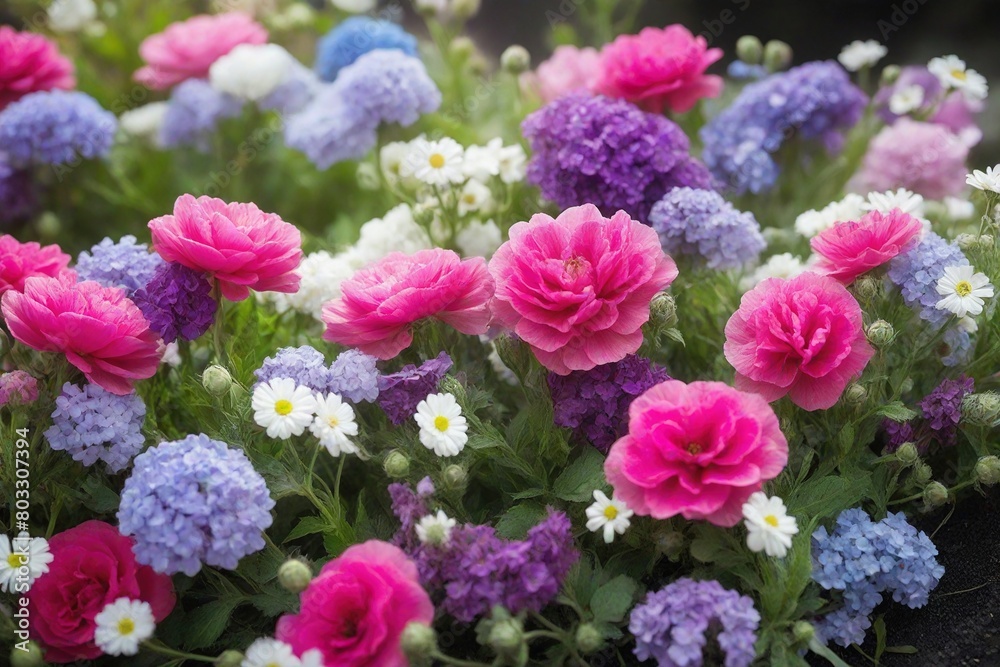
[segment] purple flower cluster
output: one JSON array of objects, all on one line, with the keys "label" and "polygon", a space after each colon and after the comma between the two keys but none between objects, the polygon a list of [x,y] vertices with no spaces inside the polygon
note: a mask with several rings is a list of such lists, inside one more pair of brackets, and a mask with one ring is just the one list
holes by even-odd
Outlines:
[{"label": "purple flower cluster", "polygon": [[867,103],[866,95],[851,82],[846,72],[835,61],[807,63],[786,72],[775,74],[745,87],[731,105],[702,128],[700,135],[704,144],[704,160],[715,177],[737,193],[767,191],[775,182],[780,170],[773,156],[790,137],[820,141],[828,151],[839,150],[843,142],[843,132],[857,123]]},{"label": "purple flower cluster", "polygon": [[107,287],[119,287],[125,289],[130,295],[151,281],[157,269],[165,263],[158,254],[150,253],[146,244],[136,243],[136,236],[124,235],[117,244],[108,237],[88,251],[80,252],[75,268],[80,281],[93,280]]},{"label": "purple flower cluster", "polygon": [[574,371],[565,376],[549,373],[548,382],[554,406],[554,421],[557,426],[574,429],[574,438],[589,442],[599,450],[606,453],[610,447],[627,429],[628,409],[635,398],[654,385],[669,379],[666,370],[639,356],[629,354],[621,361],[598,366],[588,371]]},{"label": "purple flower cluster", "polygon": [[388,375],[383,375],[378,378],[378,404],[394,425],[400,425],[411,419],[420,401],[436,391],[438,384],[454,363],[446,352],[441,352],[436,358],[425,361],[418,367],[411,364],[403,367],[399,372]]},{"label": "purple flower cluster", "polygon": [[948,322],[951,317],[950,311],[936,309],[936,304],[941,299],[936,290],[937,283],[944,274],[945,269],[949,267],[967,266],[969,262],[957,245],[949,242],[935,233],[929,231],[922,239],[918,245],[893,259],[890,263],[887,275],[890,281],[899,287],[907,305],[917,310],[921,319],[931,323],[935,328],[939,328]]},{"label": "purple flower cluster", "polygon": [[238,116],[242,113],[243,104],[238,98],[216,91],[205,79],[191,79],[181,83],[173,89],[160,132],[160,139],[165,147],[193,146],[206,153],[209,146],[209,139],[221,120]]},{"label": "purple flower cluster", "polygon": [[16,169],[8,163],[5,154],[0,151],[0,227],[30,216],[37,207],[36,187],[30,170]]},{"label": "purple flower cluster", "polygon": [[51,90],[31,93],[4,108],[0,115],[0,144],[13,163],[23,165],[31,163],[51,165],[73,164],[80,159],[94,159],[106,156],[110,151],[117,128],[117,119],[114,114],[102,108],[95,99],[84,93],[76,91]]},{"label": "purple flower cluster", "polygon": [[889,437],[887,447],[887,451],[894,452],[905,442],[913,442],[921,454],[926,453],[933,443],[947,447],[956,445],[958,425],[962,416],[962,406],[965,396],[975,391],[973,378],[962,375],[955,380],[945,379],[929,394],[918,403],[923,417],[906,423],[898,423],[887,420],[883,425]]},{"label": "purple flower cluster", "polygon": [[902,513],[891,513],[876,523],[859,507],[842,511],[831,534],[822,526],[812,534],[813,579],[825,589],[841,591],[844,606],[825,616],[817,626],[818,635],[825,641],[831,640],[844,647],[863,643],[866,631],[871,625],[870,614],[881,601],[885,592],[891,592],[894,600],[911,608],[923,607],[945,571],[936,559],[937,549],[926,534],[910,525]]},{"label": "purple flower cluster", "polygon": [[167,344],[177,339],[194,340],[206,332],[213,323],[218,303],[211,297],[211,284],[201,273],[178,264],[161,263],[147,284],[133,295],[133,300],[150,323],[150,328],[161,336]]},{"label": "purple flower cluster", "polygon": [[29,404],[38,399],[38,380],[24,371],[17,370],[0,374],[0,407],[9,405],[16,406]]},{"label": "purple flower cluster", "polygon": [[279,349],[274,356],[267,357],[262,364],[254,373],[256,380],[254,387],[277,378],[289,378],[294,380],[297,385],[308,387],[314,391],[325,394],[334,391],[331,387],[331,373],[323,353],[308,345],[297,347],[287,347]]},{"label": "purple flower cluster", "polygon": [[243,452],[202,434],[188,436],[183,440],[161,443],[136,457],[132,474],[125,483],[117,516],[121,533],[135,538],[133,549],[138,561],[162,573],[195,575],[204,564],[234,570],[240,559],[264,548],[263,532],[272,524],[271,510],[275,504],[263,479]]},{"label": "purple flower cluster", "polygon": [[653,205],[674,187],[713,188],[714,181],[707,169],[689,154],[689,140],[678,126],[663,116],[644,112],[626,101],[582,94],[573,94],[554,101],[526,118],[521,128],[534,153],[527,170],[527,181],[540,187],[543,196],[564,208],[585,203],[595,204],[606,216],[622,210],[645,223]]},{"label": "purple flower cluster", "polygon": [[109,472],[116,473],[126,468],[131,460],[141,451],[145,441],[142,431],[146,411],[146,407],[141,397],[134,393],[121,396],[113,394],[96,385],[88,384],[82,388],[67,382],[56,400],[56,408],[51,417],[54,424],[43,433],[51,448],[71,454],[73,459],[89,467],[102,460]]},{"label": "purple flower cluster", "polygon": [[301,151],[318,169],[326,169],[338,162],[361,159],[377,144],[376,125],[369,124],[360,109],[350,106],[333,87],[328,85],[320,90],[312,102],[301,111],[288,119],[284,131],[284,141],[288,147]]},{"label": "purple flower cluster", "polygon": [[722,270],[739,268],[756,260],[767,245],[760,231],[760,227],[752,213],[738,211],[717,192],[683,187],[672,190],[655,204],[650,214],[650,223],[660,236],[661,245],[671,255],[688,257],[711,269]]},{"label": "purple flower cluster", "polygon": [[346,400],[356,404],[363,401],[373,402],[379,397],[379,374],[376,364],[378,359],[353,348],[340,353],[330,367],[330,390],[340,395]]},{"label": "purple flower cluster", "polygon": [[636,639],[635,655],[641,660],[654,659],[660,667],[700,667],[704,662],[704,651],[712,628],[719,628],[715,640],[725,656],[724,663],[727,667],[748,667],[754,660],[756,653],[754,649],[760,618],[751,598],[724,588],[715,580],[699,581],[683,577],[656,592],[649,593],[644,600],[631,611],[629,629]]}]

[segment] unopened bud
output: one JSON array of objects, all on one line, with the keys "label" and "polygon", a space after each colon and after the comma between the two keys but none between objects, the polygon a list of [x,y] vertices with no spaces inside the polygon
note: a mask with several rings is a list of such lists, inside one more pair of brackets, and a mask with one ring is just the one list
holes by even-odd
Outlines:
[{"label": "unopened bud", "polygon": [[991,455],[982,457],[978,460],[974,470],[974,475],[977,482],[982,485],[987,486],[991,486],[1000,482],[1000,457]]},{"label": "unopened bud", "polygon": [[942,484],[933,480],[924,488],[923,495],[923,500],[926,507],[931,508],[939,507],[948,501],[949,495],[947,488]]},{"label": "unopened bud", "polygon": [[304,562],[298,559],[290,559],[283,563],[278,570],[278,581],[283,588],[288,591],[297,594],[302,592],[308,587],[313,577],[311,568]]},{"label": "unopened bud", "polygon": [[531,65],[531,60],[529,52],[523,46],[517,45],[512,45],[503,52],[500,60],[502,69],[512,74],[519,74],[528,70]]},{"label": "unopened bud", "polygon": [[481,0],[452,0],[451,13],[457,18],[461,20],[466,20],[474,16],[479,12],[481,5]]},{"label": "unopened bud", "polygon": [[586,655],[597,651],[604,645],[604,638],[601,632],[592,623],[584,623],[579,626],[575,634],[575,643],[580,653]]},{"label": "unopened bud", "polygon": [[764,49],[763,45],[760,39],[752,35],[744,35],[737,40],[736,47],[736,54],[739,59],[744,62],[753,65],[757,65],[761,63],[763,57]]},{"label": "unopened bud", "polygon": [[898,65],[890,64],[881,71],[880,82],[881,87],[891,86],[898,80],[901,73],[901,69]]},{"label": "unopened bud", "polygon": [[879,318],[869,326],[866,333],[869,341],[876,349],[883,349],[893,342],[895,335],[894,327],[888,322]]},{"label": "unopened bud", "polygon": [[906,377],[900,385],[900,393],[907,394],[912,391],[913,387],[913,379],[910,377]]},{"label": "unopened bud", "polygon": [[358,185],[362,190],[371,191],[378,190],[381,186],[381,180],[379,174],[378,168],[370,162],[363,162],[357,165],[356,176]]},{"label": "unopened bud", "polygon": [[39,235],[45,239],[53,239],[59,237],[63,231],[63,226],[58,216],[51,212],[44,212],[38,219],[36,223],[36,227]]},{"label": "unopened bud", "polygon": [[466,36],[460,36],[453,39],[449,46],[449,53],[455,58],[459,60],[464,61],[477,51],[475,45],[472,39]]},{"label": "unopened bud", "polygon": [[780,71],[786,69],[790,64],[792,60],[793,54],[791,47],[785,42],[778,40],[770,40],[764,47],[763,63],[769,71],[774,72]]},{"label": "unopened bud", "polygon": [[868,393],[864,386],[857,383],[851,383],[846,389],[844,393],[844,399],[846,404],[853,406],[858,406],[862,405],[867,401]]},{"label": "unopened bud", "polygon": [[871,302],[876,300],[882,295],[883,287],[881,281],[871,276],[866,275],[856,280],[852,288],[859,301],[866,302]]},{"label": "unopened bud", "polygon": [[459,403],[463,402],[466,397],[466,391],[464,386],[458,379],[451,375],[445,375],[440,381],[438,387],[441,392],[452,394]]},{"label": "unopened bud", "polygon": [[431,665],[431,656],[437,651],[437,635],[433,628],[423,623],[417,622],[410,622],[405,628],[400,638],[400,648],[412,666]]},{"label": "unopened bud", "polygon": [[403,478],[409,473],[410,463],[408,456],[401,451],[394,450],[389,452],[384,461],[384,469],[387,475],[392,478]]},{"label": "unopened bud", "polygon": [[487,639],[488,645],[500,656],[518,656],[525,644],[523,625],[519,618],[511,617],[505,610],[503,616],[494,612],[494,620],[491,625]]},{"label": "unopened bud", "polygon": [[815,629],[813,625],[806,621],[797,621],[793,627],[793,635],[796,641],[805,644],[809,643],[815,635]]},{"label": "unopened bud", "polygon": [[929,465],[923,462],[919,462],[914,465],[913,472],[913,479],[919,484],[923,485],[930,481],[933,474],[932,470]]},{"label": "unopened bud", "polygon": [[468,480],[468,473],[461,465],[455,464],[451,464],[445,468],[442,474],[442,479],[443,485],[447,491],[463,492],[467,486]]},{"label": "unopened bud", "polygon": [[10,664],[14,667],[42,667],[45,663],[43,657],[43,652],[37,643],[29,640],[26,644],[26,651],[16,646],[11,650],[10,657]]},{"label": "unopened bud", "polygon": [[993,249],[995,245],[995,238],[990,234],[974,234],[964,233],[956,236],[956,242],[963,251],[989,251]]},{"label": "unopened bud", "polygon": [[202,378],[202,383],[205,389],[211,394],[217,396],[222,396],[229,392],[233,384],[233,380],[228,370],[221,366],[217,365],[212,365],[205,369]]},{"label": "unopened bud", "polygon": [[665,292],[661,292],[654,297],[650,305],[650,314],[652,323],[657,327],[664,328],[669,328],[677,325],[676,302],[673,296]]},{"label": "unopened bud", "polygon": [[967,395],[962,402],[961,421],[979,426],[992,427],[1000,420],[1000,394],[987,392]]},{"label": "unopened bud", "polygon": [[220,655],[213,663],[214,667],[241,667],[245,658],[244,654],[235,650],[227,650]]},{"label": "unopened bud", "polygon": [[896,450],[895,455],[896,459],[901,463],[907,466],[917,463],[920,459],[918,450],[916,446],[913,442],[905,442]]}]

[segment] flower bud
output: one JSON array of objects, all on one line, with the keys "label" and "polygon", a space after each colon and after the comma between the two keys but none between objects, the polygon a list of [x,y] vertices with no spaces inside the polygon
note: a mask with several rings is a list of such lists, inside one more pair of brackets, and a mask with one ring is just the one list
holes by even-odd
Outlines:
[{"label": "flower bud", "polygon": [[43,657],[43,652],[37,643],[33,641],[27,641],[27,651],[16,647],[11,650],[10,657],[10,664],[14,667],[42,667],[45,663]]},{"label": "flower bud", "polygon": [[763,62],[767,69],[772,72],[776,72],[786,69],[791,63],[793,54],[790,46],[785,42],[778,40],[770,40],[764,47]]},{"label": "flower bud", "polygon": [[297,559],[290,559],[285,562],[279,567],[278,574],[278,580],[281,586],[288,591],[297,594],[305,590],[309,585],[313,577],[311,568],[304,561]]},{"label": "flower bud", "polygon": [[452,0],[451,11],[455,17],[461,20],[466,20],[474,16],[479,12],[481,5],[481,0]]},{"label": "flower bud", "polygon": [[363,162],[357,165],[356,174],[356,178],[359,186],[362,190],[375,191],[381,187],[381,181],[377,167],[370,162]]},{"label": "flower bud", "polygon": [[403,478],[409,473],[410,465],[410,461],[406,454],[398,450],[392,450],[387,455],[384,462],[384,469],[387,475],[392,478]]},{"label": "flower bud", "polygon": [[863,276],[855,281],[852,289],[859,301],[866,302],[871,302],[876,300],[881,296],[883,289],[882,282],[871,276]]},{"label": "flower bud", "polygon": [[438,384],[440,392],[452,394],[460,404],[465,400],[466,396],[465,388],[461,382],[458,379],[451,375],[445,375]]},{"label": "flower bud", "polygon": [[245,657],[241,652],[234,650],[227,650],[220,655],[213,663],[214,667],[241,667],[245,658]]},{"label": "flower bud", "polygon": [[437,651],[437,635],[433,628],[423,623],[417,622],[410,622],[405,628],[400,638],[400,648],[411,665],[431,665],[431,656]]},{"label": "flower bud", "polygon": [[672,560],[677,560],[684,551],[686,542],[684,534],[666,526],[665,528],[656,530],[653,535],[653,539],[656,550]]},{"label": "flower bud", "polygon": [[906,377],[900,385],[900,393],[904,394],[908,394],[913,388],[913,379],[910,377]]},{"label": "flower bud", "polygon": [[436,0],[414,0],[414,5],[417,12],[424,16],[429,18],[438,16],[440,5]]},{"label": "flower bud", "polygon": [[61,235],[63,227],[59,218],[53,212],[44,212],[38,219],[36,223],[36,228],[39,235],[44,239],[54,239]]},{"label": "flower bud", "polygon": [[584,623],[579,626],[575,634],[575,643],[580,653],[586,655],[597,651],[604,645],[604,638],[601,632],[591,623]]},{"label": "flower bud", "polygon": [[876,349],[883,349],[889,345],[893,340],[895,336],[894,327],[888,322],[879,318],[869,326],[866,333],[869,341]]},{"label": "flower bud", "polygon": [[914,465],[913,472],[913,479],[919,484],[925,484],[930,481],[933,474],[932,470],[929,465],[923,462],[919,462]]},{"label": "flower bud", "polygon": [[815,635],[815,629],[813,625],[806,621],[797,621],[793,627],[793,635],[796,641],[806,645],[812,640]]},{"label": "flower bud", "polygon": [[518,656],[525,644],[523,624],[519,618],[511,616],[505,609],[495,607],[489,623],[488,633],[485,638],[487,643],[500,657],[511,657]]},{"label": "flower bud", "polygon": [[528,70],[531,65],[531,60],[529,52],[523,46],[517,45],[512,45],[503,52],[500,60],[502,69],[507,72],[513,74],[519,74]]},{"label": "flower bud", "polygon": [[977,483],[986,486],[991,486],[1000,482],[1000,457],[989,455],[980,458],[977,463],[974,469],[974,476]]},{"label": "flower bud", "polygon": [[890,64],[882,70],[880,78],[880,87],[885,87],[893,85],[898,80],[901,73],[901,69],[898,65]]},{"label": "flower bud", "polygon": [[988,392],[967,395],[962,401],[961,422],[979,426],[992,427],[1000,420],[1000,394]]},{"label": "flower bud", "polygon": [[763,45],[760,39],[752,35],[744,35],[737,40],[736,47],[736,54],[739,59],[744,62],[753,65],[757,65],[761,63],[763,57],[764,49]]},{"label": "flower bud", "polygon": [[456,492],[464,492],[468,482],[468,474],[465,468],[457,464],[451,464],[446,467],[442,474],[442,480],[445,490]]},{"label": "flower bud", "polygon": [[846,389],[844,393],[844,399],[846,404],[857,407],[862,405],[867,401],[868,393],[863,385],[856,383],[851,383]]},{"label": "flower bud", "polygon": [[218,365],[212,365],[205,369],[202,379],[202,383],[205,389],[211,394],[215,396],[223,396],[229,392],[233,384],[233,380],[228,370]]},{"label": "flower bud", "polygon": [[449,53],[455,58],[459,60],[464,61],[477,51],[475,45],[472,39],[466,36],[460,36],[453,39],[449,46]]},{"label": "flower bud", "polygon": [[673,296],[664,292],[659,292],[652,300],[650,306],[650,319],[652,324],[658,328],[669,328],[677,325],[676,302]]},{"label": "flower bud", "polygon": [[916,446],[913,442],[905,442],[895,451],[895,458],[904,465],[909,466],[915,464],[920,460],[919,453]]},{"label": "flower bud", "polygon": [[923,495],[923,500],[927,508],[935,508],[940,506],[947,502],[949,498],[949,494],[947,488],[942,484],[933,480],[924,488]]}]

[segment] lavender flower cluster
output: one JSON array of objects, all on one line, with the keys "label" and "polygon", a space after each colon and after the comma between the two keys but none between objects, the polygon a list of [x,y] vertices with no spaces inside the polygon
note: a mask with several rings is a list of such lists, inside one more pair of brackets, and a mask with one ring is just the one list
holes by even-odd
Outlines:
[{"label": "lavender flower cluster", "polygon": [[963,399],[975,389],[973,379],[963,375],[955,379],[945,379],[929,394],[918,403],[922,413],[922,418],[903,423],[899,423],[888,420],[883,425],[889,437],[886,449],[893,453],[905,442],[913,442],[920,453],[925,454],[933,443],[947,447],[957,445],[957,433],[962,414]]},{"label": "lavender flower cluster", "polygon": [[362,401],[373,402],[379,397],[380,376],[376,366],[376,359],[357,350],[347,350],[341,353],[333,363],[328,366],[324,355],[311,346],[305,345],[296,348],[288,347],[280,349],[274,356],[266,358],[259,369],[254,371],[256,386],[276,378],[291,378],[299,385],[308,387],[321,394],[335,393],[350,402],[357,403]]},{"label": "lavender flower cluster", "polygon": [[218,303],[211,297],[211,284],[202,273],[178,264],[161,263],[156,269],[148,283],[133,295],[133,300],[150,323],[151,329],[159,334],[166,344],[180,338],[186,340],[195,340],[206,332],[214,321]]},{"label": "lavender flower cluster", "polygon": [[79,281],[93,280],[107,287],[121,287],[131,294],[150,282],[158,268],[165,263],[158,254],[150,253],[146,244],[137,243],[135,236],[125,235],[116,243],[107,237],[88,251],[81,252],[77,260],[76,269]]},{"label": "lavender flower cluster", "polygon": [[57,90],[32,93],[9,105],[0,112],[0,144],[13,162],[19,164],[69,165],[81,159],[92,159],[106,156],[111,148],[117,128],[117,118],[98,104],[96,100],[82,92]]}]

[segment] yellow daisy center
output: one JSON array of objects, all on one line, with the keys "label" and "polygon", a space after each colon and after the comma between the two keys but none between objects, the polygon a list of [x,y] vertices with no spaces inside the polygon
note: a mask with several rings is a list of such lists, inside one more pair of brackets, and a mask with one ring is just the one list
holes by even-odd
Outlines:
[{"label": "yellow daisy center", "polygon": [[290,401],[283,399],[276,401],[274,408],[276,413],[279,415],[285,416],[291,413],[293,409],[293,405]]},{"label": "yellow daisy center", "polygon": [[963,81],[967,79],[967,75],[966,71],[958,69],[953,69],[951,73],[953,77],[959,80]]},{"label": "yellow daisy center", "polygon": [[972,285],[967,281],[962,280],[958,282],[955,286],[955,290],[957,295],[963,297],[968,296],[973,290]]},{"label": "yellow daisy center", "polygon": [[476,196],[473,194],[466,194],[463,198],[466,203],[471,205],[475,203],[476,201]]},{"label": "yellow daisy center", "polygon": [[129,618],[124,618],[118,621],[118,628],[119,634],[123,636],[127,636],[133,633],[135,629],[135,624],[133,620]]},{"label": "yellow daisy center", "polygon": [[617,517],[618,513],[618,509],[613,505],[608,505],[604,510],[604,516],[609,520],[613,520]]},{"label": "yellow daisy center", "polygon": [[439,153],[435,153],[430,155],[429,159],[429,163],[432,168],[436,169],[440,169],[444,167],[446,162],[445,157]]},{"label": "yellow daisy center", "polygon": [[689,443],[686,449],[689,454],[693,455],[697,455],[702,452],[702,448],[700,444],[696,443]]},{"label": "yellow daisy center", "polygon": [[7,561],[10,567],[15,568],[19,568],[24,565],[28,564],[28,558],[26,554],[13,552],[8,555]]},{"label": "yellow daisy center", "polygon": [[335,428],[339,425],[339,421],[336,416],[330,416],[327,421],[329,426],[333,428]]},{"label": "yellow daisy center", "polygon": [[444,416],[437,416],[434,421],[434,427],[441,432],[445,432],[449,427],[450,423],[448,419]]},{"label": "yellow daisy center", "polygon": [[765,516],[764,519],[765,523],[766,523],[772,527],[777,528],[779,523],[778,519],[775,515],[771,514]]}]

